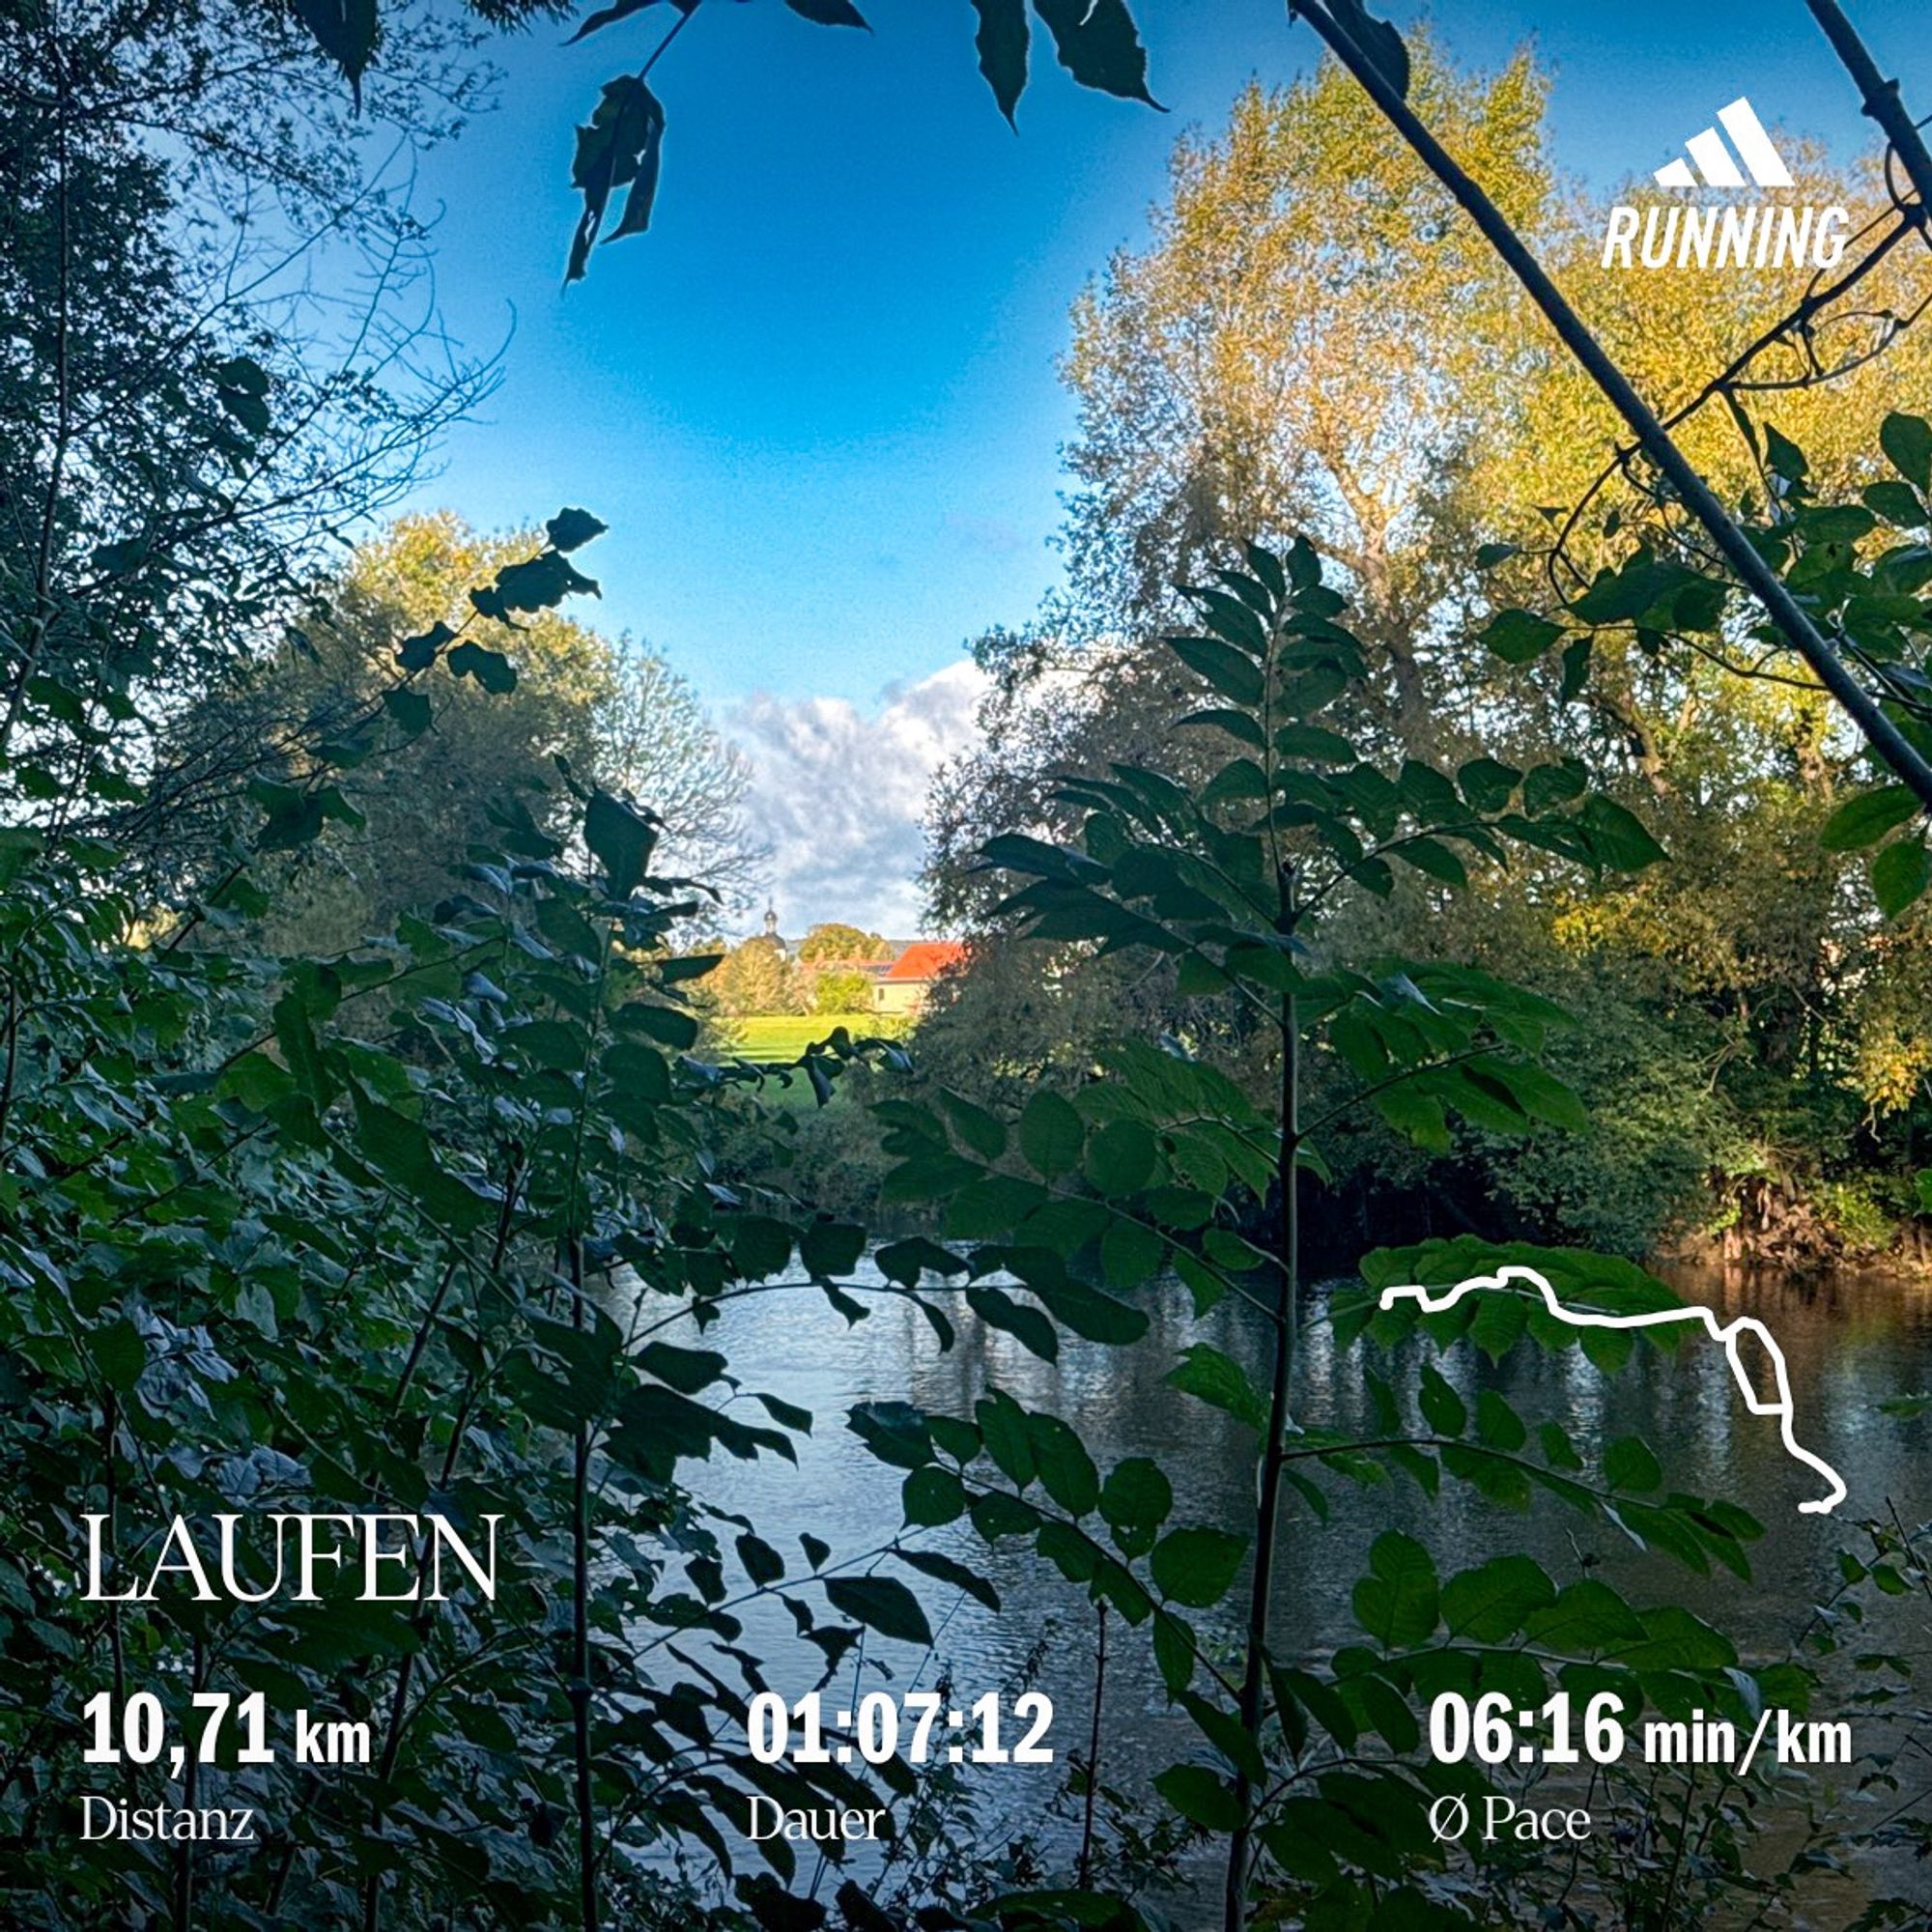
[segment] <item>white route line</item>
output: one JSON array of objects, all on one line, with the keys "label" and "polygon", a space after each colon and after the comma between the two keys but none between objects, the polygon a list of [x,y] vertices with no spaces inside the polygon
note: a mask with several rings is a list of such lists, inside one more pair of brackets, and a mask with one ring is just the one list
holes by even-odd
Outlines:
[{"label": "white route line", "polygon": [[[1740,1317],[1722,1325],[1710,1308],[1697,1304],[1623,1316],[1573,1309],[1560,1302],[1548,1279],[1528,1266],[1507,1264],[1493,1275],[1470,1277],[1436,1294],[1424,1285],[1391,1286],[1380,1293],[1379,1306],[1387,1311],[1400,1299],[1413,1299],[1427,1314],[1444,1313],[1473,1290],[1504,1290],[1513,1282],[1537,1291],[1550,1313],[1573,1326],[1634,1329],[1691,1321],[1700,1321],[1712,1338],[1723,1345],[1733,1377],[1750,1413],[1778,1417],[1781,1441],[1788,1454],[1825,1478],[1833,1486],[1830,1496],[1798,1503],[1802,1513],[1829,1514],[1847,1496],[1847,1486],[1833,1467],[1797,1443],[1794,1434],[1795,1409],[1785,1357],[1770,1331],[1754,1318]],[[1761,1401],[1738,1351],[1737,1339],[1743,1333],[1751,1333],[1762,1343],[1773,1364],[1777,1390],[1776,1402]]]}]

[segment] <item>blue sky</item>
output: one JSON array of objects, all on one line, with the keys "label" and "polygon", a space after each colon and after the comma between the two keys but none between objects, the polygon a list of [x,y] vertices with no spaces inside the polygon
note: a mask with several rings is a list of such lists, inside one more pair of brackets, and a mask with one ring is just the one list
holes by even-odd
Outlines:
[{"label": "blue sky", "polygon": [[[474,350],[508,341],[503,384],[478,423],[458,429],[422,497],[489,527],[538,520],[565,502],[589,506],[612,527],[584,560],[604,583],[603,622],[646,637],[739,724],[786,701],[842,707],[860,728],[958,660],[962,641],[992,623],[1022,623],[1055,579],[1060,447],[1072,422],[1055,372],[1070,301],[1114,248],[1140,239],[1175,136],[1187,125],[1216,126],[1248,77],[1283,81],[1315,57],[1315,39],[1273,0],[1136,0],[1165,115],[1075,89],[1037,43],[1016,139],[975,71],[967,0],[864,0],[874,34],[813,28],[771,0],[704,9],[654,76],[670,115],[664,186],[652,234],[597,250],[587,281],[564,290],[559,272],[575,211],[567,178],[571,132],[608,77],[641,64],[670,10],[658,7],[570,48],[554,26],[498,48],[511,72],[500,108],[424,163],[418,199],[441,207],[438,280],[448,324]],[[1600,184],[1662,164],[1736,94],[1748,93],[1768,122],[1850,153],[1870,138],[1801,0],[1568,5],[1449,0],[1430,17],[1458,59],[1490,66],[1531,38],[1554,77],[1549,123],[1559,164]],[[1911,0],[1861,0],[1858,21],[1912,99],[1932,100],[1932,67]]]}]

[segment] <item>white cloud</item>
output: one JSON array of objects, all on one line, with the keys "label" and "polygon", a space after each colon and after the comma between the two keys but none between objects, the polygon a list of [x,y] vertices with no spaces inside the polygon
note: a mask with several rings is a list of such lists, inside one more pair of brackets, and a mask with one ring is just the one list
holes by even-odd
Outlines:
[{"label": "white cloud", "polygon": [[968,747],[976,734],[975,714],[987,681],[976,666],[963,660],[914,683],[889,686],[868,716],[843,697],[788,699],[758,693],[732,709],[724,723],[753,770],[747,812],[754,838],[770,847],[773,898],[783,932],[796,938],[813,922],[841,920],[898,938],[921,930],[921,899],[916,878],[923,860],[923,815],[931,778],[940,764]]}]

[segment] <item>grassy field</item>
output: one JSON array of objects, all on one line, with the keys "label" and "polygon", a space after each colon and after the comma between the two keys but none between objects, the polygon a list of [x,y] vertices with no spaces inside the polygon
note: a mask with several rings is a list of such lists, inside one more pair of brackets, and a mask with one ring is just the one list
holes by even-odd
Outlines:
[{"label": "grassy field", "polygon": [[787,1061],[796,1059],[810,1042],[827,1037],[837,1027],[845,1026],[855,1037],[879,1036],[895,1037],[906,1031],[906,1021],[900,1017],[870,1014],[843,1015],[808,1014],[804,1015],[768,1014],[748,1016],[721,1023],[725,1051],[743,1058],[761,1061]]}]

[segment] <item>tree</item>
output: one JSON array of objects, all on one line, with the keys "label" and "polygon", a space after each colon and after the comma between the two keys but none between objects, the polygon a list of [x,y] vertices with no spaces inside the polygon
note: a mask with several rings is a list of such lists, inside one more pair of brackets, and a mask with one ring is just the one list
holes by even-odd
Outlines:
[{"label": "tree", "polygon": [[[1080,408],[1067,545],[1080,627],[1102,636],[1142,636],[1173,610],[1169,586],[1225,559],[1242,532],[1276,540],[1296,529],[1344,568],[1359,601],[1370,642],[1387,657],[1398,730],[1412,747],[1426,738],[1431,697],[1415,657],[1446,594],[1473,508],[1463,481],[1473,448],[1512,417],[1527,369],[1512,282],[1478,238],[1446,218],[1447,199],[1338,65],[1323,60],[1310,76],[1282,91],[1249,85],[1218,140],[1181,137],[1148,247],[1120,253],[1076,306],[1065,374]],[[1540,225],[1553,197],[1543,143],[1544,79],[1524,53],[1492,75],[1463,75],[1423,35],[1414,38],[1411,91],[1431,119],[1473,154],[1515,220]]]},{"label": "tree", "polygon": [[721,1012],[731,1018],[804,1012],[807,1007],[798,970],[778,940],[759,933],[731,948],[704,987]]},{"label": "tree", "polygon": [[[1828,696],[1803,681],[1739,675],[1766,656],[1744,623],[1590,622],[1620,591],[1583,595],[1600,570],[1622,574],[1636,539],[1661,557],[1690,558],[1676,518],[1606,458],[1615,415],[1510,278],[1457,218],[1449,196],[1337,64],[1291,89],[1246,92],[1219,135],[1181,141],[1149,247],[1118,258],[1078,307],[1068,369],[1084,429],[1070,455],[1085,486],[1068,508],[1069,595],[1024,634],[993,634],[976,651],[994,677],[978,748],[941,775],[931,798],[928,894],[940,919],[982,923],[992,895],[975,852],[1004,823],[1065,831],[1055,774],[1151,761],[1187,782],[1206,782],[1212,751],[1200,733],[1175,730],[1188,677],[1155,639],[1186,620],[1155,581],[1168,565],[1189,578],[1226,559],[1229,519],[1269,531],[1302,523],[1356,598],[1377,675],[1356,728],[1373,744],[1427,754],[1534,756],[1560,748],[1627,800],[1644,798],[1679,865],[1632,886],[1586,890],[1528,920],[1513,885],[1482,885],[1447,912],[1411,892],[1330,937],[1354,957],[1422,940],[1557,987],[1581,967],[1618,980],[1665,1032],[1719,1067],[1717,1122],[1693,1083],[1666,1110],[1707,1145],[1816,1172],[1819,1122],[1841,1120],[1826,1091],[1850,1060],[1894,1096],[1918,1034],[1894,1018],[1910,1002],[1910,946],[1884,946],[1864,970],[1842,970],[1847,854],[1790,862],[1789,838],[1815,837],[1858,765]],[[1409,91],[1522,226],[1552,231],[1551,256],[1578,306],[1664,413],[1676,418],[1787,296],[1772,271],[1718,276],[1668,269],[1629,276],[1601,266],[1605,206],[1560,196],[1542,162],[1542,77],[1520,57],[1495,77],[1456,73],[1427,35],[1413,39]],[[1932,333],[1905,330],[1868,367],[1741,404],[1750,431],[1721,410],[1689,415],[1678,432],[1699,467],[1752,520],[1772,501],[1906,500],[1875,469],[1889,398],[1932,368]],[[1042,1066],[1079,1064],[1114,997],[1179,1012],[1172,983],[1111,962],[1081,962],[1027,994],[1008,993],[997,934],[977,950],[971,984],[927,1026],[926,1044],[969,1090],[990,1094]],[[1890,207],[1875,172],[1833,172],[1801,156],[1799,194],[1883,224]],[[1880,261],[1862,298],[1909,313],[1916,266]],[[1806,452],[1795,482],[1767,465],[1769,432]],[[1580,508],[1553,555],[1546,504]],[[1673,1219],[1661,1198],[1656,1218],[1622,1216],[1622,1241]],[[1404,357],[1367,353],[1388,326],[1409,345]],[[1464,1157],[1500,1185],[1493,1146]],[[1087,999],[1068,996],[1079,974],[1101,976]],[[1792,375],[1795,348],[1759,372]],[[980,1037],[1009,1042],[1010,1056],[978,1051]],[[1523,675],[1526,636],[1545,662]],[[1791,1059],[1790,1026],[1813,1044]],[[1903,1134],[1884,1158],[1910,1163]]]},{"label": "tree", "polygon": [[663,820],[667,867],[702,879],[725,909],[742,911],[754,902],[769,854],[752,837],[744,808],[751,776],[743,753],[724,737],[704,710],[690,681],[648,646],[622,638],[612,646],[613,687],[595,705],[595,771],[603,782],[644,803]]},{"label": "tree", "polygon": [[[83,7],[15,6],[0,49],[0,303],[17,319],[0,372],[0,753],[27,748],[4,781],[13,810],[99,827],[140,785],[155,727],[169,708],[275,629],[342,526],[382,510],[412,484],[426,444],[487,385],[487,374],[441,344],[429,355],[420,226],[365,157],[372,145],[289,10],[198,0],[164,7],[102,0]],[[417,23],[397,23],[390,70],[368,108],[398,155],[436,140],[476,103],[481,76],[469,46]],[[312,302],[302,284],[324,256],[364,298],[338,305]]]},{"label": "tree", "polygon": [[813,979],[811,996],[813,1012],[823,1014],[854,1014],[869,1012],[872,1007],[872,981],[863,973],[830,970],[819,972]]},{"label": "tree", "polygon": [[891,946],[881,935],[865,931],[847,923],[833,922],[811,925],[798,949],[797,956],[803,964],[846,964],[875,961],[890,957]]},{"label": "tree", "polygon": [[[1473,222],[1555,332],[1565,351],[1609,403],[1659,477],[1654,501],[1676,503],[1763,610],[1779,639],[1856,724],[1868,746],[1927,810],[1932,809],[1932,759],[1898,716],[1925,724],[1926,705],[1897,678],[1853,664],[1767,565],[1672,434],[1555,285],[1505,209],[1456,160],[1410,104],[1413,58],[1401,34],[1356,0],[1315,1],[1291,12],[1308,22],[1410,150]],[[698,11],[702,0],[678,0],[678,15],[639,72],[609,83],[591,124],[581,131],[575,177],[585,201],[567,273],[581,274],[617,188],[626,189],[622,213],[611,239],[648,228],[662,163],[666,115],[648,77]],[[1806,338],[1818,312],[1857,287],[1868,266],[1922,229],[1932,206],[1932,150],[1835,0],[1806,2],[1918,197],[1914,207],[1895,197],[1890,219],[1859,270],[1795,308],[1763,338],[1767,344]],[[1125,0],[1079,10],[1037,0],[1034,11],[1050,33],[1063,65],[1084,85],[1149,101],[1146,54]],[[980,66],[1009,116],[1026,84],[1030,31],[1026,0],[980,0]],[[371,5],[348,21],[331,14],[315,22],[318,40],[357,87],[382,31],[379,10]],[[865,27],[865,17],[848,1],[787,0],[791,10],[821,25]],[[645,10],[653,0],[625,1],[586,19],[584,33]],[[1743,364],[1704,392],[1734,398]],[[486,15],[502,10],[471,1]]]},{"label": "tree", "polygon": [[185,885],[224,865],[250,811],[239,796],[247,783],[286,783],[334,755],[334,740],[395,674],[400,646],[462,629],[470,646],[502,663],[488,686],[471,675],[442,680],[424,713],[424,730],[389,753],[359,759],[342,776],[341,794],[362,822],[342,821],[294,854],[270,940],[349,944],[407,910],[429,908],[451,890],[451,868],[468,843],[489,841],[494,813],[514,795],[542,826],[558,826],[572,809],[560,769],[641,799],[665,821],[663,863],[692,871],[715,861],[725,897],[739,891],[755,859],[741,842],[742,764],[706,720],[687,683],[658,658],[611,641],[582,622],[554,612],[486,614],[474,606],[469,589],[542,547],[537,534],[483,538],[449,513],[404,518],[358,548],[341,571],[312,587],[307,621],[287,631],[270,656],[236,665],[171,723],[147,800],[118,829],[139,839],[156,875]]},{"label": "tree", "polygon": [[554,761],[559,755],[589,775],[597,768],[596,714],[617,684],[610,645],[583,625],[547,611],[509,623],[472,609],[469,589],[539,546],[537,537],[482,539],[447,514],[404,519],[359,548],[338,574],[313,586],[306,623],[289,628],[270,655],[235,664],[171,722],[149,796],[122,831],[139,839],[156,875],[188,889],[220,871],[254,826],[246,787],[296,783],[337,759],[340,738],[396,676],[400,645],[467,628],[470,641],[505,667],[489,690],[474,677],[448,677],[428,688],[423,732],[384,754],[352,758],[339,782],[350,816],[290,854],[268,942],[305,951],[353,944],[408,910],[426,910],[451,892],[451,867],[468,844],[490,840],[493,808],[519,794],[541,822],[559,823],[567,804]]},{"label": "tree", "polygon": [[[1207,1752],[1157,1775],[1154,1787],[1185,1819],[1227,1844],[1222,1922],[1463,1922],[1461,1910],[1410,1889],[1401,1855],[1384,1861],[1382,1834],[1429,1859],[1428,1802],[1440,1791],[1356,1748],[1374,1731],[1402,1756],[1420,1737],[1363,1679],[1380,1675],[1400,1699],[1427,1684],[1486,1682],[1434,1648],[1442,1597],[1427,1547],[1405,1535],[1380,1539],[1351,1601],[1374,1649],[1337,1651],[1334,1704],[1273,1619],[1273,1570],[1293,1498],[1326,1516],[1314,1469],[1386,1454],[1433,1497],[1445,1473],[1519,1505],[1543,1486],[1588,1512],[1589,1492],[1523,1456],[1525,1423],[1486,1394],[1471,1453],[1469,1410],[1435,1370],[1423,1370],[1418,1437],[1387,1383],[1376,1385],[1376,1442],[1349,1444],[1297,1419],[1304,1200],[1327,1180],[1326,1139],[1348,1118],[1373,1114],[1422,1146],[1447,1146],[1452,1117],[1509,1135],[1582,1123],[1577,1098],[1542,1063],[1562,1009],[1497,976],[1433,958],[1343,964],[1326,946],[1328,927],[1357,895],[1383,900],[1413,870],[1438,904],[1465,890],[1473,869],[1520,862],[1520,891],[1550,891],[1572,871],[1639,873],[1665,856],[1640,822],[1563,759],[1521,769],[1483,754],[1449,772],[1413,757],[1383,770],[1345,735],[1342,695],[1369,667],[1312,546],[1279,555],[1258,546],[1193,594],[1199,629],[1169,646],[1218,700],[1193,721],[1217,766],[1203,785],[1120,762],[1104,777],[1067,774],[1062,791],[1080,823],[1065,841],[1015,829],[991,840],[982,859],[1013,881],[1003,916],[1060,947],[1134,953],[1168,968],[1197,1007],[1181,1032],[1111,1043],[1074,1094],[1037,1091],[1013,1122],[944,1089],[926,1109],[890,1102],[886,1200],[944,1202],[943,1232],[978,1240],[970,1269],[1009,1268],[1053,1319],[1101,1342],[1130,1343],[1148,1327],[1134,1292],[1172,1267],[1204,1312],[1236,1295],[1267,1325],[1268,1356],[1258,1379],[1212,1345],[1190,1345],[1169,1381],[1244,1422],[1259,1440],[1251,1530],[1167,1525],[1178,1497],[1158,1468],[1117,1469],[1105,1482],[1074,1429],[991,1392],[967,1418],[900,1418],[886,1455],[923,1477],[906,1488],[909,1520],[943,1523],[969,1512],[983,1539],[1026,1538],[1130,1627],[1148,1626],[1167,1692],[1199,1727]],[[1758,1527],[1726,1507],[1679,1496],[1640,1520],[1685,1562],[1732,1561]],[[1601,1307],[1666,1308],[1668,1291],[1594,1258],[1555,1255],[1540,1261]],[[1493,1268],[1496,1245],[1482,1240],[1369,1259],[1378,1288],[1462,1263]],[[1266,1058],[1273,1079],[1252,1098],[1208,1063],[1207,1045],[1232,1037]],[[1052,1326],[1031,1305],[980,1295],[981,1316],[1053,1360]],[[1236,1596],[1247,1608],[1232,1662],[1209,1658],[1189,1616]],[[1497,1349],[1555,1340],[1520,1300],[1499,1305]],[[1371,1297],[1336,1319],[1337,1337],[1405,1331]],[[1648,1449],[1613,1454],[1608,1487],[1661,1488]],[[1556,1586],[1524,1575],[1527,1590],[1497,1627],[1532,1622]],[[1341,1747],[1350,1776],[1330,1781],[1317,1728]],[[1350,1808],[1375,1830],[1351,1847],[1341,1818]]]}]

